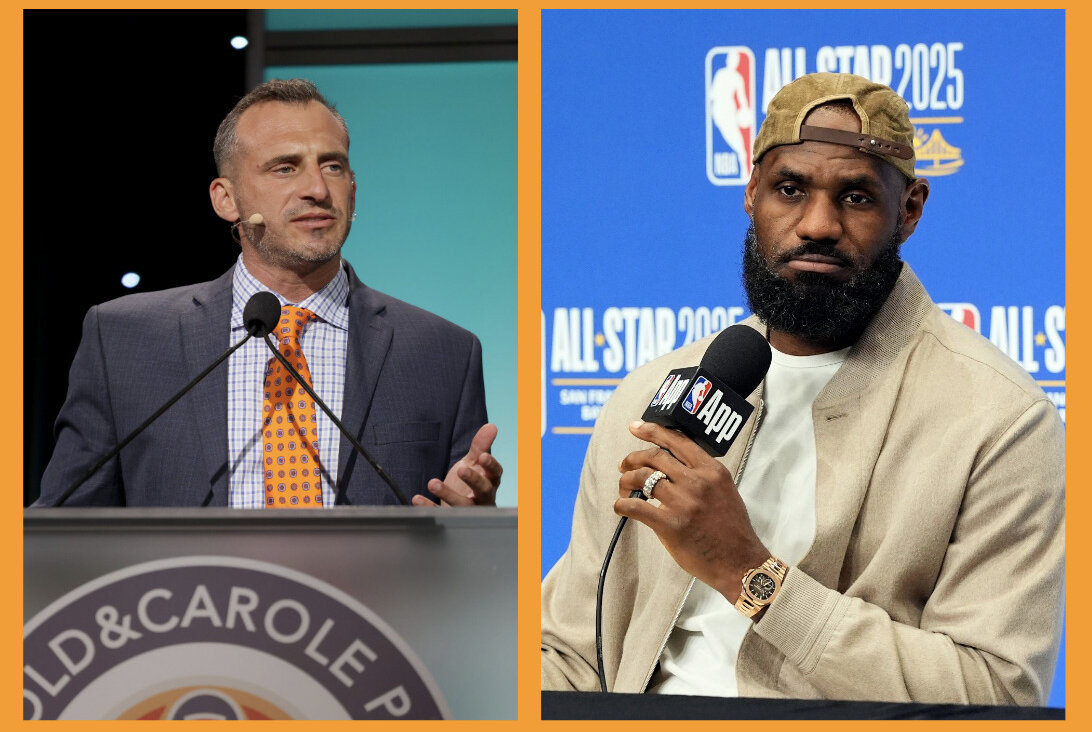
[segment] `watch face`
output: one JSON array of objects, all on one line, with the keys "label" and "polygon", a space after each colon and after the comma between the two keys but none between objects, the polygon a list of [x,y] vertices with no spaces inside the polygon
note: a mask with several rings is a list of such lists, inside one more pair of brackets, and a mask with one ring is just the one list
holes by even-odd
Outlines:
[{"label": "watch face", "polygon": [[754,598],[760,601],[770,600],[777,586],[774,578],[764,572],[756,572],[751,577],[748,584],[748,591]]}]

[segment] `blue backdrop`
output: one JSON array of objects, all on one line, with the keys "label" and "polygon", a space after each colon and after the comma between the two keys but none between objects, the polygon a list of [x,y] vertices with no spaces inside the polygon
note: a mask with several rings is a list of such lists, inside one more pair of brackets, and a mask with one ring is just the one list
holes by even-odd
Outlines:
[{"label": "blue backdrop", "polygon": [[[930,179],[931,193],[921,224],[902,252],[932,295],[953,317],[980,331],[1032,374],[1065,416],[1064,167],[1064,12],[1058,11],[544,11],[542,19],[542,574],[554,564],[566,548],[581,462],[598,409],[628,370],[748,315],[739,276],[743,234],[742,192],[750,166],[749,148],[771,96],[786,82],[812,71],[850,71],[893,86],[910,104],[920,174]],[[1049,703],[1064,707],[1064,654]]]}]

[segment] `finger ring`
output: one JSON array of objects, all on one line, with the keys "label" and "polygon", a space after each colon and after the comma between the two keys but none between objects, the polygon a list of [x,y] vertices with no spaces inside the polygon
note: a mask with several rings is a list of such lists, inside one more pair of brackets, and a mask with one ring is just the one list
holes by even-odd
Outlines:
[{"label": "finger ring", "polygon": [[648,476],[641,490],[646,499],[651,499],[653,490],[658,481],[667,477],[662,471],[657,470]]}]

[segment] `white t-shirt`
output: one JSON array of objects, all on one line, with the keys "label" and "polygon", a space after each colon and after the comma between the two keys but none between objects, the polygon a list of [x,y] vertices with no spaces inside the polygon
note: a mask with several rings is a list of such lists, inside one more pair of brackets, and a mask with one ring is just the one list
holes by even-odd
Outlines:
[{"label": "white t-shirt", "polygon": [[[764,413],[738,487],[756,534],[773,555],[792,566],[801,560],[814,540],[816,459],[812,412],[813,401],[847,357],[848,348],[836,352],[804,357],[786,355],[774,349],[771,366],[765,381]],[[696,579],[660,657],[660,671],[653,679],[648,692],[716,696],[737,696],[736,659],[743,638],[752,621],[739,612],[720,593]]]}]

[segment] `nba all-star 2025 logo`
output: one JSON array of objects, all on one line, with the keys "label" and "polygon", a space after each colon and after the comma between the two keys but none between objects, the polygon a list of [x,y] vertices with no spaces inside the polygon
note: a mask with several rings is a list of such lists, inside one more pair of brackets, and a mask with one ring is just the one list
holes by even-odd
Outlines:
[{"label": "nba all-star 2025 logo", "polygon": [[751,172],[753,143],[761,122],[757,111],[767,109],[768,103],[780,88],[803,75],[815,72],[853,73],[892,87],[909,104],[915,132],[914,143],[917,175],[933,177],[954,174],[963,166],[962,150],[945,139],[963,122],[964,76],[958,57],[965,45],[958,41],[929,43],[869,44],[764,49],[761,91],[756,86],[756,54],[747,46],[717,46],[708,51],[705,62],[706,106],[706,175],[714,185],[746,185]]}]

